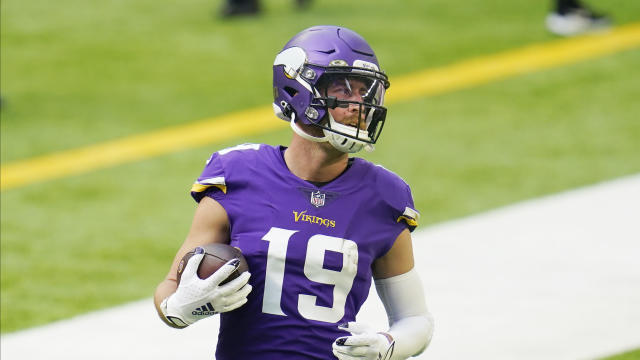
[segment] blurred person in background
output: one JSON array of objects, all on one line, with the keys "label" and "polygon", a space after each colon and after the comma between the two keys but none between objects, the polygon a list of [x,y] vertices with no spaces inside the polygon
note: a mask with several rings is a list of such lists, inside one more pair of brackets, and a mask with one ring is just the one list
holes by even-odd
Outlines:
[{"label": "blurred person in background", "polygon": [[572,36],[584,33],[607,29],[611,23],[610,19],[606,16],[593,11],[578,0],[554,0],[553,7],[553,11],[546,17],[546,25],[548,30],[556,35],[565,36]]},{"label": "blurred person in background", "polygon": [[[154,300],[160,318],[169,326],[182,328],[221,312],[216,360],[337,359],[405,359],[423,352],[432,338],[433,321],[427,309],[421,280],[414,266],[411,233],[418,224],[419,213],[415,210],[409,185],[396,174],[361,158],[348,156],[363,149],[372,151],[386,120],[387,109],[383,106],[385,93],[390,84],[369,44],[360,35],[344,27],[316,26],[302,31],[291,39],[276,57],[273,66],[274,111],[277,117],[289,123],[293,132],[289,146],[244,144],[218,151],[209,158],[202,173],[190,191],[198,204],[190,232],[175,257],[168,274],[157,288]],[[201,245],[217,242],[229,244],[241,249],[250,270],[224,285],[219,285],[238,265],[237,259],[231,260],[207,279],[199,279],[196,270],[203,255]],[[381,330],[354,320],[368,296],[373,282],[386,311],[389,327]],[[188,261],[178,286],[176,272],[184,254],[195,248],[197,253]]]},{"label": "blurred person in background", "polygon": [[[246,16],[255,15],[259,14],[260,10],[260,5],[259,0],[225,0],[225,3],[220,13],[221,16],[225,18],[241,16]],[[295,0],[295,3],[298,8],[303,9],[309,6],[311,0]]]}]

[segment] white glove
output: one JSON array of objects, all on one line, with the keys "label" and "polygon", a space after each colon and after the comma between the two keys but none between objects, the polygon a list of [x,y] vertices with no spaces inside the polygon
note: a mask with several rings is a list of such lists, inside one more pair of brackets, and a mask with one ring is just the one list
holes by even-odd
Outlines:
[{"label": "white glove", "polygon": [[203,319],[218,313],[227,312],[238,308],[247,302],[247,297],[252,288],[248,281],[250,277],[250,272],[245,272],[233,280],[223,285],[218,285],[236,270],[239,264],[239,259],[232,259],[206,279],[200,279],[197,274],[197,270],[202,259],[205,255],[201,248],[197,248],[194,255],[190,258],[186,265],[176,292],[163,300],[160,307],[163,314],[175,327],[182,328],[192,324],[199,320]]},{"label": "white glove", "polygon": [[349,322],[348,324],[339,326],[340,329],[351,332],[353,335],[338,338],[332,345],[333,353],[339,360],[388,360],[392,356],[395,343],[391,337],[381,333],[377,332],[369,326],[355,322]]}]

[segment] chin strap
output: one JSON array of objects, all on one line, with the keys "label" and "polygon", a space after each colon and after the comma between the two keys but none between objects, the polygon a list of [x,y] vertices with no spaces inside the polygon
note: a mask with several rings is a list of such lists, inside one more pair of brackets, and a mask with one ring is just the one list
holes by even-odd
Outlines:
[{"label": "chin strap", "polygon": [[[341,136],[338,140],[333,133],[323,128],[324,137],[317,137],[309,134],[295,124],[295,112],[291,112],[290,126],[294,132],[303,138],[315,142],[328,142],[338,150],[347,153],[354,153],[360,151],[363,147],[367,152],[371,152],[375,149],[373,144],[366,143]],[[330,119],[334,126],[339,125],[329,113]],[[346,144],[343,144],[345,138],[347,140]]]},{"label": "chin strap", "polygon": [[300,136],[308,140],[315,142],[325,142],[329,141],[328,137],[326,135],[322,137],[316,137],[309,134],[296,125],[295,120],[295,112],[292,112],[291,115],[290,125],[294,132]]}]

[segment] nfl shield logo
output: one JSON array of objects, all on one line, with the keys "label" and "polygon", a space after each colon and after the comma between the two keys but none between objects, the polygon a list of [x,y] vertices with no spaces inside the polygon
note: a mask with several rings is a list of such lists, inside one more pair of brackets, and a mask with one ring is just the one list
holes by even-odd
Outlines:
[{"label": "nfl shield logo", "polygon": [[318,191],[316,192],[311,192],[311,196],[310,201],[313,206],[318,207],[324,206],[325,202],[325,194]]}]

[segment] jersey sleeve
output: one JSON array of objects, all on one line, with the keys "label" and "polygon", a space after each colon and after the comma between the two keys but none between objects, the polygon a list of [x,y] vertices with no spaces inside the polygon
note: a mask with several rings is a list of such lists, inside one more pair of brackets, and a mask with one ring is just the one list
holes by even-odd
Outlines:
[{"label": "jersey sleeve", "polygon": [[220,153],[216,152],[208,159],[205,167],[201,174],[194,183],[191,188],[191,195],[196,202],[200,202],[203,197],[207,194],[215,191],[225,193],[226,195],[227,189],[224,166],[221,158]]},{"label": "jersey sleeve", "polygon": [[410,187],[401,177],[390,171],[378,165],[381,170],[378,176],[377,186],[380,194],[383,194],[383,198],[395,222],[407,228],[412,232],[418,225],[420,214],[415,207]]},{"label": "jersey sleeve", "polygon": [[221,150],[213,154],[207,161],[205,168],[192,186],[191,191],[191,196],[198,202],[205,196],[209,196],[219,201],[226,196],[230,189],[239,189],[254,178],[253,170],[260,161],[259,151],[263,145],[250,143],[238,145]]},{"label": "jersey sleeve", "polygon": [[397,222],[406,224],[406,225],[410,231],[413,231],[418,225],[420,214],[415,208],[409,185],[405,183],[405,188],[406,194],[405,201],[397,204],[395,208],[398,212]]}]

